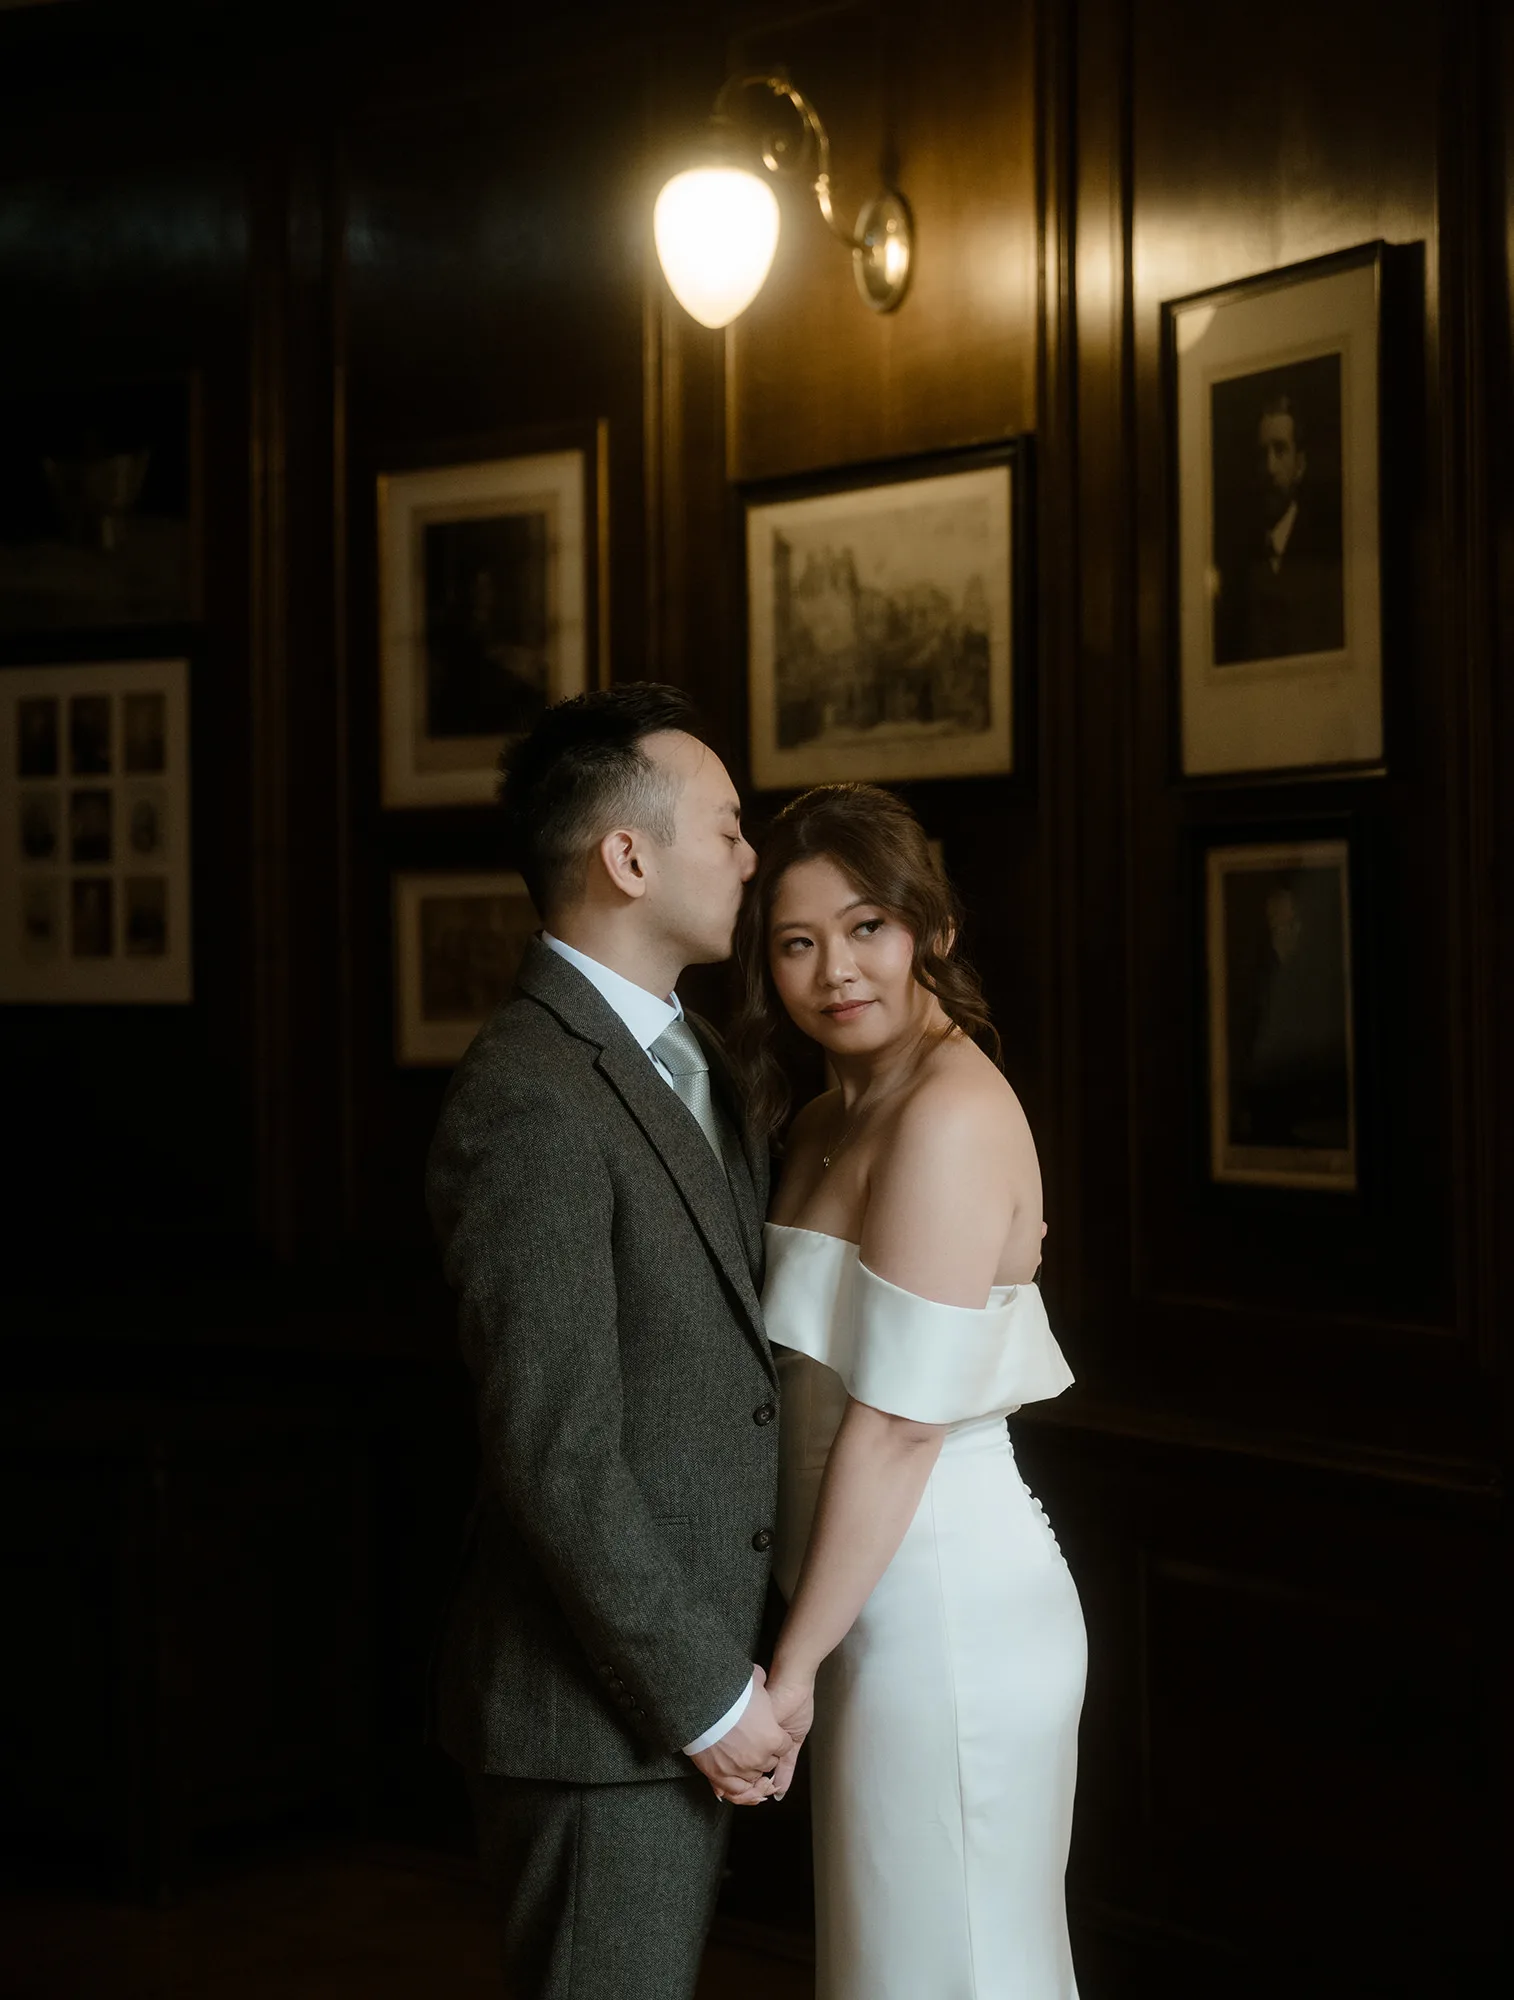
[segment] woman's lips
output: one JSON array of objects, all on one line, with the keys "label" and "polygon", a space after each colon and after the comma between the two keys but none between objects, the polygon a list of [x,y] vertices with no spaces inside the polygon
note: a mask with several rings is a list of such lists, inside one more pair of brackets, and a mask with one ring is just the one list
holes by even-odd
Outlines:
[{"label": "woman's lips", "polygon": [[874,1003],[870,1000],[859,1000],[826,1007],[822,1011],[830,1018],[836,1021],[844,1021],[856,1017],[867,1007]]}]

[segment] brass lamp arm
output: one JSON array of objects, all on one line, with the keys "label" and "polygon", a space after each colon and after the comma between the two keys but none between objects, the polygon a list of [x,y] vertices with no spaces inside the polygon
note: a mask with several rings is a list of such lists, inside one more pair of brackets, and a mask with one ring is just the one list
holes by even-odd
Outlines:
[{"label": "brass lamp arm", "polygon": [[791,105],[801,122],[807,144],[801,151],[800,160],[792,164],[783,158],[781,146],[768,136],[763,143],[763,163],[773,173],[797,171],[806,152],[812,151],[816,169],[813,188],[823,220],[833,235],[853,252],[861,248],[861,238],[837,219],[833,206],[830,181],[830,145],[825,126],[814,106],[782,71],[730,77],[717,95],[713,115],[716,124],[731,126],[730,104],[739,92],[752,88],[765,88]]}]

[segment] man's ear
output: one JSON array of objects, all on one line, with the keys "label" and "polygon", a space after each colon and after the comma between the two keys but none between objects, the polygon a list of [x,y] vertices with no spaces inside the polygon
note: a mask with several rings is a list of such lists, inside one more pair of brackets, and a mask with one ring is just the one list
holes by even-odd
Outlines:
[{"label": "man's ear", "polygon": [[1307,452],[1301,449],[1296,452],[1297,468],[1297,476],[1300,480],[1307,472]]},{"label": "man's ear", "polygon": [[628,898],[638,899],[646,893],[647,879],[642,857],[643,845],[641,836],[633,829],[618,828],[605,835],[599,843],[596,851],[599,862],[613,887]]}]

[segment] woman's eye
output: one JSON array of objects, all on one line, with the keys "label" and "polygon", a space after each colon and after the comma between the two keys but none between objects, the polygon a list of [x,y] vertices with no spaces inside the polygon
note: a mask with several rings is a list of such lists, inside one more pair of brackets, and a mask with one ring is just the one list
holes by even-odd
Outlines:
[{"label": "woman's eye", "polygon": [[870,937],[883,927],[886,920],[881,918],[865,920],[856,926],[857,934]]},{"label": "woman's eye", "polygon": [[783,942],[780,948],[785,955],[794,955],[798,949],[808,947],[811,941],[802,937],[791,937]]}]

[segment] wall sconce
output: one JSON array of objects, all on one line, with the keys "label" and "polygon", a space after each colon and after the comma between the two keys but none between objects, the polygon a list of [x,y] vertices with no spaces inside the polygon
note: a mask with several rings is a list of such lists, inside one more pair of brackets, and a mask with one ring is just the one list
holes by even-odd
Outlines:
[{"label": "wall sconce", "polygon": [[763,87],[792,106],[802,123],[797,145],[780,135],[765,138],[761,161],[770,173],[814,168],[813,188],[824,223],[850,250],[859,294],[870,308],[885,313],[898,307],[909,285],[913,247],[912,221],[903,197],[887,189],[866,203],[852,232],[837,220],[831,200],[829,139],[817,111],[782,72],[729,78],[717,96],[712,117],[714,159],[674,175],[661,189],[654,210],[654,234],[660,263],[673,294],[693,317],[709,328],[724,327],[746,309],[765,281],[777,246],[780,210],[770,184],[753,170],[735,163],[730,105],[739,91]]}]

